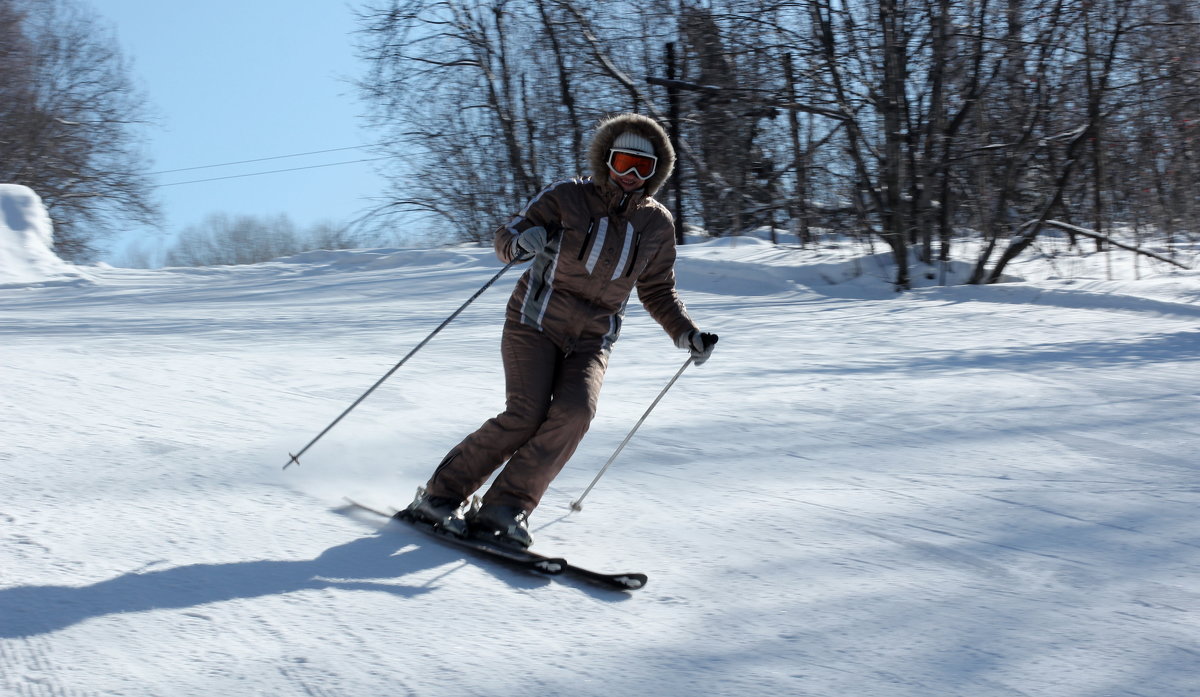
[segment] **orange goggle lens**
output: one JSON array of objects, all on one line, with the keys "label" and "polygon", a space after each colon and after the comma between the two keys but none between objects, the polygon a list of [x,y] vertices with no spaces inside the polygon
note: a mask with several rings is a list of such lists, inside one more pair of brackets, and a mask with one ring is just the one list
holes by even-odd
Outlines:
[{"label": "orange goggle lens", "polygon": [[607,165],[617,176],[624,176],[632,171],[641,181],[652,177],[656,169],[657,157],[625,150],[611,149]]}]

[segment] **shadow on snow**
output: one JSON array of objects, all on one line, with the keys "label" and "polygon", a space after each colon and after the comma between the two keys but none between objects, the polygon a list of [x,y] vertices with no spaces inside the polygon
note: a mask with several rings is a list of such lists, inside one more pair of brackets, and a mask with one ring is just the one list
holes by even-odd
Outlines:
[{"label": "shadow on snow", "polygon": [[[86,586],[47,585],[0,588],[0,639],[24,637],[53,632],[105,615],[194,607],[217,602],[284,594],[300,591],[333,589],[390,593],[398,598],[411,598],[432,591],[439,576],[418,585],[396,583],[395,579],[464,559],[464,555],[391,525],[375,533],[328,549],[315,558],[306,560],[261,560],[177,566],[160,570],[134,571]],[[485,562],[478,566],[516,588],[530,588],[547,585],[547,578]],[[598,599],[612,599],[612,593],[584,590]]]}]

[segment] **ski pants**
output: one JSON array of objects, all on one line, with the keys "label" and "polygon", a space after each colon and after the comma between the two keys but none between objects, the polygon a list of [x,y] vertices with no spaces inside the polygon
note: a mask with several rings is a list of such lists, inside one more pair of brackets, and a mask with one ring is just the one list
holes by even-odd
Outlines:
[{"label": "ski pants", "polygon": [[506,408],[447,453],[426,486],[428,494],[466,500],[503,464],[503,469],[481,499],[483,503],[515,506],[527,512],[532,511],[578,446],[594,417],[609,355],[601,337],[581,339],[567,352],[535,328],[508,319],[500,343],[506,380]]}]

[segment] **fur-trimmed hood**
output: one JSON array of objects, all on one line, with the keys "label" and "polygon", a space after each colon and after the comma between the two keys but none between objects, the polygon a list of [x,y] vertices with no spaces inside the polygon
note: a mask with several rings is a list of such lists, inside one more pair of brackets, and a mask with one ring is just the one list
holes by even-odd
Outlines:
[{"label": "fur-trimmed hood", "polygon": [[658,159],[656,173],[645,182],[644,192],[647,197],[653,196],[662,186],[671,175],[676,161],[676,156],[666,132],[656,121],[644,115],[631,113],[624,113],[602,120],[598,125],[589,147],[588,160],[596,185],[604,189],[619,189],[610,179],[607,165],[608,153],[617,137],[625,131],[631,131],[650,140],[654,147]]}]

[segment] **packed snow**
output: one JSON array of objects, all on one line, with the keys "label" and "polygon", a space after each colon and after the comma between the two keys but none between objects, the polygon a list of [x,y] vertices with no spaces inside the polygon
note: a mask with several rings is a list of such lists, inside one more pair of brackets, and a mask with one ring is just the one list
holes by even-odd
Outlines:
[{"label": "packed snow", "polygon": [[1200,449],[1200,275],[1115,252],[1111,255],[1044,249],[1012,266],[1009,283],[962,286],[964,262],[950,266],[950,286],[918,275],[924,287],[895,294],[887,256],[848,242],[777,246],[755,238],[720,239],[680,248],[679,291],[699,325],[722,336],[710,362],[686,369],[576,513],[569,508],[686,358],[634,302],[615,353],[594,427],[531,520],[536,548],[596,569],[648,573],[647,587],[626,593],[535,575],[469,556],[343,503],[344,496],[380,506],[404,506],[447,449],[503,406],[498,349],[503,306],[520,271],[509,271],[294,465],[282,465],[502,268],[488,249],[468,247],[315,252],[255,266],[145,270],[68,266],[48,258],[47,228],[6,193],[0,245],[0,407],[5,415],[0,462],[0,694],[27,697],[275,695],[531,696],[1184,697],[1200,685],[1200,539],[1197,453]]}]

